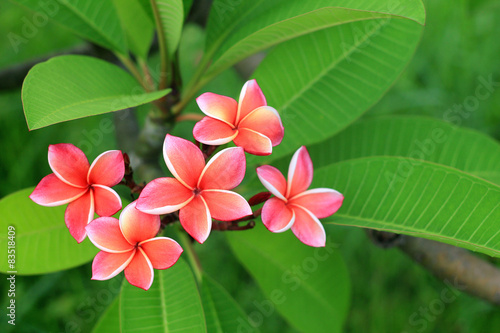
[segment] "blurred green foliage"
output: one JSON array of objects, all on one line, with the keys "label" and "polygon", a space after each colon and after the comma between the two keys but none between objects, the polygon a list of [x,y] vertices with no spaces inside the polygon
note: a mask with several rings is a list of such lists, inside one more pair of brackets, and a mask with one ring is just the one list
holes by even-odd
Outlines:
[{"label": "blurred green foliage", "polygon": [[[382,250],[371,244],[362,230],[328,225],[327,233],[335,239],[350,271],[353,291],[351,309],[346,325],[346,332],[423,333],[467,333],[491,333],[500,331],[500,309],[462,293],[455,295],[455,299],[449,303],[440,301],[442,292],[449,287],[444,281],[440,281],[396,249]],[[444,0],[424,1],[427,9],[427,22],[421,44],[407,69],[391,90],[366,116],[391,113],[428,115],[444,120],[451,115],[449,111],[455,104],[463,104],[467,96],[473,96],[480,76],[487,78],[492,74],[495,82],[500,82],[500,44],[497,39],[500,34],[500,2],[496,0],[463,0],[455,2]],[[91,160],[103,151],[116,148],[114,134],[108,130],[102,131],[113,120],[110,114],[60,124],[29,132],[23,115],[20,90],[0,91],[0,180],[0,197],[20,189],[37,184],[40,179],[50,172],[47,161],[47,146],[52,143],[67,142],[82,146]],[[90,281],[92,267],[88,264],[71,270],[42,276],[18,276],[16,293],[17,307],[17,327],[8,326],[4,317],[0,323],[0,332],[89,332],[99,316],[116,295],[121,277],[105,282]],[[33,14],[3,0],[0,10],[0,69],[78,45],[81,41],[59,26],[49,23],[39,28],[36,35],[20,45],[17,54],[8,37],[10,32],[21,36],[25,20],[31,20]],[[248,314],[259,311],[258,304],[264,300],[262,293],[230,252],[223,234],[215,232],[203,246],[197,246],[204,269],[230,292]],[[500,88],[487,99],[481,102],[468,117],[460,117],[460,125],[478,129],[500,140]],[[238,96],[240,79],[232,72],[213,84],[218,93]],[[295,332],[275,313],[265,319],[260,328],[262,332]],[[199,32],[186,33],[181,49],[188,53],[202,43]],[[189,133],[192,123],[187,122],[174,130],[179,134]],[[6,292],[1,293],[0,306],[5,307],[8,302]],[[3,277],[0,283],[2,291],[6,290],[6,282]],[[187,112],[195,112],[195,105],[190,105]]]}]

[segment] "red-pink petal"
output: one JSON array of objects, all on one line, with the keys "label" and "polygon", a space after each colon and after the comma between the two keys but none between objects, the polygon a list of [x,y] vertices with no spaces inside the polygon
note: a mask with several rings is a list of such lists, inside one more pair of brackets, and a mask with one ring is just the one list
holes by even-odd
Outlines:
[{"label": "red-pink petal", "polygon": [[190,202],[194,195],[193,191],[189,189],[177,180],[178,179],[165,177],[163,178],[158,178],[150,182],[142,191],[137,202],[136,208],[145,213],[158,215],[171,213],[180,209]]},{"label": "red-pink petal", "polygon": [[139,248],[132,260],[125,269],[125,276],[128,282],[133,285],[142,289],[147,290],[150,288],[153,282],[154,276],[153,266],[144,252],[141,248]]},{"label": "red-pink petal", "polygon": [[313,214],[318,218],[324,218],[329,216],[335,213],[341,206],[344,198],[342,194],[332,189],[324,188],[318,188],[316,189],[308,190],[299,194],[291,199],[290,198],[289,205],[297,205],[301,206],[309,211]]},{"label": "red-pink petal", "polygon": [[167,167],[176,179],[191,189],[194,189],[200,177],[202,171],[205,166],[205,162],[202,151],[191,142],[187,140],[167,134],[163,147],[164,157]]},{"label": "red-pink petal", "polygon": [[313,178],[313,165],[311,159],[307,150],[305,146],[303,146],[296,151],[291,160],[288,172],[288,182],[286,198],[291,198],[296,195],[307,190],[311,183]]},{"label": "red-pink petal", "polygon": [[266,106],[267,104],[265,97],[255,79],[246,82],[242,89],[239,99],[238,110],[238,116],[236,121],[238,122],[242,119],[248,114],[255,109],[262,106]]},{"label": "red-pink petal", "polygon": [[196,240],[201,244],[207,239],[210,233],[212,224],[212,219],[207,205],[202,196],[196,196],[191,202],[180,210],[179,218],[182,225],[186,232],[192,236]]},{"label": "red-pink petal", "polygon": [[117,150],[113,150],[111,151],[107,151],[98,156],[94,161],[90,167],[88,175],[88,184],[97,184],[106,186],[111,187],[116,185],[123,179],[125,170],[123,155],[121,151]]},{"label": "red-pink petal", "polygon": [[122,233],[127,241],[132,244],[136,244],[140,242],[155,237],[160,228],[160,217],[156,215],[147,214],[136,209],[136,205],[137,201],[134,201],[123,209],[120,215],[119,223]]},{"label": "red-pink petal", "polygon": [[252,211],[247,201],[240,195],[234,192],[225,190],[203,190],[201,193],[209,209],[212,218],[222,221],[232,221],[252,214]]},{"label": "red-pink petal", "polygon": [[235,147],[222,150],[212,157],[204,169],[200,178],[198,186],[201,189],[222,189],[227,190],[232,189],[241,183],[244,177],[246,169],[246,161],[243,149],[236,147]]},{"label": "red-pink petal", "polygon": [[178,243],[172,239],[167,237],[157,237],[141,242],[140,244],[146,255],[155,269],[166,269],[170,267],[176,263],[180,256],[183,251],[182,247]]},{"label": "red-pink petal", "polygon": [[231,142],[235,136],[239,133],[226,123],[210,117],[204,117],[201,121],[197,122],[193,130],[193,136],[197,141],[208,145],[212,145],[216,146]]},{"label": "red-pink petal", "polygon": [[79,243],[83,241],[86,236],[86,232],[85,228],[94,218],[94,200],[92,190],[89,190],[88,192],[76,200],[70,203],[67,207],[65,211],[65,223],[68,228],[70,233],[75,239]]},{"label": "red-pink petal", "polygon": [[56,176],[69,185],[80,187],[87,187],[87,176],[89,168],[89,163],[87,158],[83,152],[74,145],[62,143],[63,144],[50,145],[48,152],[48,159],[50,167]]},{"label": "red-pink petal", "polygon": [[94,197],[95,209],[96,214],[100,216],[112,216],[122,208],[122,204],[120,196],[112,189],[106,186],[100,185],[92,185]]},{"label": "red-pink petal", "polygon": [[62,181],[54,174],[49,174],[41,180],[30,196],[33,201],[39,205],[51,207],[65,204],[73,201],[77,199],[87,192],[88,188],[80,188],[68,185]]},{"label": "red-pink petal", "polygon": [[272,143],[270,139],[264,135],[249,129],[242,128],[238,130],[238,135],[232,140],[236,145],[243,148],[248,153],[261,156],[270,155],[272,152]]},{"label": "red-pink petal", "polygon": [[291,206],[295,214],[295,221],[292,227],[292,231],[300,241],[307,245],[315,247],[321,247],[325,246],[326,240],[326,234],[323,226],[319,220],[310,212],[302,207],[298,206]]},{"label": "red-pink petal", "polygon": [[285,197],[286,189],[287,185],[286,180],[282,173],[276,168],[268,165],[264,165],[259,167],[256,169],[258,177],[263,185],[274,195],[282,200],[286,200]]},{"label": "red-pink petal", "polygon": [[92,280],[106,280],[111,278],[117,275],[127,267],[134,257],[136,250],[134,250],[122,253],[108,253],[104,251],[100,251],[96,256],[93,261],[92,268]]},{"label": "red-pink petal", "polygon": [[265,202],[263,207],[261,216],[263,222],[267,229],[271,231],[276,233],[283,232],[289,229],[294,223],[295,219],[295,215],[292,209],[287,206],[284,201],[278,198],[272,198]]},{"label": "red-pink petal", "polygon": [[99,249],[111,253],[121,253],[133,250],[134,246],[127,241],[123,235],[120,228],[118,219],[111,217],[101,217],[89,223],[86,227],[86,231],[91,242]]},{"label": "red-pink petal", "polygon": [[250,129],[254,131],[262,134],[269,138],[272,142],[272,146],[276,146],[282,141],[284,134],[284,128],[282,124],[281,119],[278,113],[274,108],[268,106],[264,106],[256,109],[251,112],[243,119],[239,122],[238,127],[239,129],[244,128]]},{"label": "red-pink petal", "polygon": [[233,98],[208,92],[203,94],[196,99],[198,105],[202,111],[204,113],[208,116],[217,119],[226,123],[229,125],[234,125],[238,106],[237,102]]}]

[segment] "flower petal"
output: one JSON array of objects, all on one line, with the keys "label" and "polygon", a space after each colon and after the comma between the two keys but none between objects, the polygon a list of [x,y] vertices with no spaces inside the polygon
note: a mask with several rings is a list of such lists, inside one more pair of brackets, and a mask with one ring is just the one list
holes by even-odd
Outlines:
[{"label": "flower petal", "polygon": [[71,235],[76,239],[78,243],[82,242],[86,236],[86,232],[85,228],[94,218],[94,199],[93,194],[91,189],[87,193],[82,196],[68,205],[65,211],[65,223],[68,228]]},{"label": "flower petal", "polygon": [[117,150],[110,150],[112,151],[107,151],[101,154],[95,159],[90,167],[88,174],[88,184],[97,184],[106,186],[111,187],[116,185],[122,180],[124,176],[125,168],[122,151]]},{"label": "flower petal", "polygon": [[238,110],[238,116],[235,122],[238,122],[242,119],[248,114],[255,109],[262,106],[266,106],[267,104],[265,97],[255,79],[246,82],[242,89],[239,99]]},{"label": "flower petal", "polygon": [[291,160],[288,172],[288,183],[286,197],[291,198],[296,195],[302,192],[307,190],[310,185],[312,181],[313,175],[313,165],[311,159],[307,150],[305,146],[302,146],[296,151]]},{"label": "flower petal", "polygon": [[193,135],[196,140],[204,144],[218,146],[232,141],[238,132],[226,123],[210,117],[204,117],[201,121],[197,122],[193,130]]},{"label": "flower petal", "polygon": [[119,224],[123,235],[128,242],[134,245],[142,241],[155,237],[160,228],[160,217],[156,215],[147,214],[136,209],[136,205],[137,201],[134,201],[124,208],[120,215]]},{"label": "flower petal", "polygon": [[93,190],[95,207],[95,212],[100,216],[112,216],[122,208],[122,204],[120,196],[112,189],[106,186],[100,185],[92,185]]},{"label": "flower petal", "polygon": [[248,153],[261,156],[270,155],[272,152],[272,143],[269,138],[262,134],[246,128],[242,128],[238,130],[238,135],[232,140],[236,145],[243,148]]},{"label": "flower petal", "polygon": [[282,124],[281,119],[278,113],[274,108],[268,106],[264,106],[256,109],[252,111],[243,119],[239,122],[238,127],[239,129],[244,128],[250,129],[254,131],[262,134],[269,138],[272,142],[272,146],[276,146],[282,141],[284,134],[284,128]]},{"label": "flower petal", "polygon": [[168,168],[175,178],[187,187],[191,189],[194,189],[200,177],[202,171],[205,166],[205,162],[202,151],[191,142],[187,140],[167,134],[164,143],[163,149],[165,162]]},{"label": "flower petal", "polygon": [[214,219],[222,221],[232,221],[252,214],[252,211],[247,201],[240,195],[234,192],[225,190],[206,190],[201,192],[201,195],[205,200],[210,212],[210,214]]},{"label": "flower petal", "polygon": [[268,165],[264,165],[259,167],[256,169],[258,177],[263,185],[267,189],[274,195],[282,200],[286,200],[285,196],[287,185],[286,180],[282,173],[276,168]]},{"label": "flower petal", "polygon": [[236,114],[238,107],[237,102],[233,98],[208,92],[203,94],[196,99],[198,105],[203,113],[210,117],[217,119],[226,123],[232,127],[235,123]]},{"label": "flower petal", "polygon": [[295,221],[292,227],[292,231],[300,241],[307,245],[315,247],[324,247],[326,242],[326,234],[323,226],[319,220],[309,211],[301,206],[291,206],[295,214]]},{"label": "flower petal", "polygon": [[128,282],[133,285],[142,289],[147,290],[150,288],[153,282],[154,276],[153,266],[144,252],[141,248],[139,248],[132,260],[129,264],[125,269],[125,276]]},{"label": "flower petal", "polygon": [[117,275],[127,267],[134,257],[136,250],[134,250],[122,253],[109,253],[101,251],[97,254],[93,261],[92,268],[92,280],[106,280],[111,278]]},{"label": "flower petal", "polygon": [[272,232],[277,233],[283,232],[287,230],[294,224],[295,218],[295,214],[292,209],[288,208],[284,201],[278,198],[270,198],[264,205],[262,211],[261,217],[264,224],[268,230]]},{"label": "flower petal", "polygon": [[176,263],[180,256],[183,251],[182,247],[174,240],[170,238],[166,237],[157,237],[141,242],[140,245],[148,258],[155,269],[166,269],[172,266]]},{"label": "flower petal", "polygon": [[187,205],[180,210],[179,218],[182,225],[186,232],[192,236],[196,240],[201,244],[207,239],[210,233],[212,224],[212,219],[207,205],[202,196],[198,195]]},{"label": "flower petal", "polygon": [[243,149],[238,147],[233,147],[222,150],[212,157],[204,169],[200,177],[198,188],[203,189],[222,189],[227,190],[232,189],[241,183],[244,177],[246,169],[246,161]]},{"label": "flower petal", "polygon": [[78,187],[87,187],[87,176],[89,168],[89,163],[87,158],[83,152],[78,148],[71,144],[61,143],[63,144],[50,145],[48,152],[48,159],[50,167],[56,176],[64,182],[70,185]]},{"label": "flower petal", "polygon": [[332,189],[324,188],[318,188],[316,189],[308,190],[299,194],[292,198],[289,202],[290,205],[298,205],[308,210],[318,218],[325,218],[335,213],[341,206],[344,198],[342,194]]},{"label": "flower petal", "polygon": [[91,242],[98,248],[109,253],[122,253],[134,250],[134,246],[127,241],[123,235],[120,228],[118,219],[111,217],[101,217],[96,219],[87,225],[85,229]]},{"label": "flower petal", "polygon": [[136,208],[145,213],[158,215],[171,213],[180,209],[190,202],[194,195],[193,191],[189,189],[177,180],[178,179],[165,177],[163,178],[158,178],[148,183],[141,193],[137,201]]},{"label": "flower petal", "polygon": [[73,201],[85,194],[89,190],[86,188],[80,188],[71,186],[61,180],[54,174],[50,174],[42,179],[31,194],[30,197],[34,202],[40,205],[50,207],[62,205]]}]

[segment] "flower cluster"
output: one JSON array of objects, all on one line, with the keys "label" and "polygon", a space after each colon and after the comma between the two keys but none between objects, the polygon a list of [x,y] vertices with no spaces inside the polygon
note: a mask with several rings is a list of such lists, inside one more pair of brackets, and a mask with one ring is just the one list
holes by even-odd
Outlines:
[{"label": "flower cluster", "polygon": [[[145,186],[137,199],[122,210],[119,219],[111,217],[123,207],[120,198],[112,188],[123,180],[125,169],[123,154],[119,151],[108,151],[102,154],[90,165],[82,151],[69,143],[49,146],[49,164],[53,173],[43,178],[29,198],[41,205],[54,206],[70,203],[66,209],[65,220],[71,234],[80,243],[88,236],[92,243],[101,250],[96,256],[92,264],[93,280],[106,280],[124,271],[126,278],[131,284],[146,290],[150,288],[154,276],[153,269],[166,269],[175,264],[183,251],[178,242],[166,237],[157,237],[163,220],[160,215],[169,220],[179,220],[185,231],[200,243],[205,242],[214,226],[214,220],[232,223],[256,218],[260,213],[264,225],[272,232],[283,232],[291,228],[299,240],[310,246],[325,246],[326,235],[319,218],[329,217],[342,206],[343,196],[335,190],[326,188],[308,189],[312,182],[313,174],[312,161],[305,147],[299,148],[292,158],[288,172],[288,182],[278,169],[268,165],[257,167],[257,175],[268,192],[259,193],[250,202],[254,205],[265,201],[262,210],[252,211],[249,203],[238,193],[231,191],[241,183],[245,175],[246,165],[245,152],[256,155],[270,155],[273,148],[281,142],[284,136],[284,129],[278,112],[268,104],[256,80],[250,80],[244,85],[238,102],[231,98],[211,93],[202,94],[196,101],[206,116],[194,126],[193,135],[197,143],[203,143],[204,150],[190,141],[167,134],[163,145],[163,156],[167,167],[173,176],[155,179]],[[236,146],[223,149],[210,158],[218,146],[231,142]]]}]

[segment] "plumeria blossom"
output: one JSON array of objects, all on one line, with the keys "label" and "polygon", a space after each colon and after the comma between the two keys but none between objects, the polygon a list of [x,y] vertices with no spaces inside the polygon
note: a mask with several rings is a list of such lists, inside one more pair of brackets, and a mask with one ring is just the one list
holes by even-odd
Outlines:
[{"label": "plumeria blossom", "polygon": [[257,155],[268,155],[272,153],[272,148],[282,142],[284,134],[284,129],[278,112],[273,108],[267,105],[266,99],[256,81],[251,80],[246,82],[242,89],[238,103],[232,98],[212,93],[205,93],[197,98],[197,102],[205,117],[195,125],[193,132],[194,137],[197,141],[209,145],[221,145],[233,141],[238,146],[242,147],[246,152]]},{"label": "plumeria blossom", "polygon": [[211,158],[206,165],[202,151],[190,141],[167,134],[163,148],[164,158],[168,168],[175,178],[167,177],[153,180],[142,191],[137,204],[137,209],[150,214],[167,214],[180,210],[179,219],[184,229],[195,239],[200,243],[204,242],[210,234],[212,223],[212,218],[222,221],[231,221],[252,214],[250,206],[242,196],[230,190],[240,184],[244,176],[246,163],[244,149],[237,147],[224,149]]},{"label": "plumeria blossom", "polygon": [[286,231],[290,228],[300,241],[308,245],[316,247],[325,246],[326,238],[325,230],[318,218],[325,218],[335,213],[341,206],[344,198],[342,194],[332,189],[324,188],[308,189],[312,181],[313,175],[313,165],[307,149],[303,146],[293,155],[288,172],[288,182],[279,170],[271,166],[265,165],[257,168],[257,174],[262,183],[275,197],[270,199],[264,204],[261,215],[264,225],[272,232],[278,233]]},{"label": "plumeria blossom", "polygon": [[53,172],[42,179],[30,196],[33,201],[40,205],[52,207],[69,203],[65,212],[65,222],[72,236],[80,243],[86,238],[85,226],[94,219],[94,213],[100,216],[111,216],[122,208],[121,200],[118,194],[110,188],[120,182],[124,176],[124,163],[122,153],[117,150],[107,151],[98,156],[90,166],[84,153],[78,148],[71,144],[63,144],[49,145],[48,157],[49,165]]},{"label": "plumeria blossom", "polygon": [[167,237],[155,237],[159,231],[161,222],[159,216],[146,214],[136,209],[136,200],[121,211],[119,220],[112,217],[100,217],[86,226],[87,233],[92,243],[101,250],[94,259],[92,266],[93,280],[106,280],[115,276],[124,270],[126,279],[133,285],[146,290],[151,287],[154,277],[153,269],[167,269],[177,262],[183,250],[177,242]]}]

